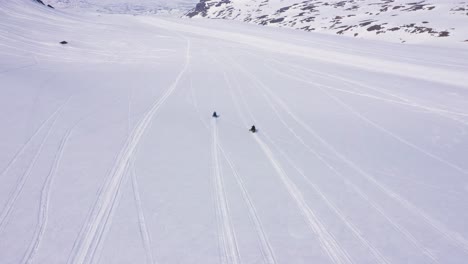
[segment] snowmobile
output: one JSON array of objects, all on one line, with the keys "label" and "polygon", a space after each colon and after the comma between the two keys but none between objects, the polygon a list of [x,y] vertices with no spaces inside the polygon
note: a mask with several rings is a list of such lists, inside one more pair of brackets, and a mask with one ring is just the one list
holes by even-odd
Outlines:
[{"label": "snowmobile", "polygon": [[213,112],[212,116],[213,118],[217,118],[220,116],[215,112],[217,111]]},{"label": "snowmobile", "polygon": [[253,125],[249,131],[253,133],[256,133],[258,131],[254,125]]}]

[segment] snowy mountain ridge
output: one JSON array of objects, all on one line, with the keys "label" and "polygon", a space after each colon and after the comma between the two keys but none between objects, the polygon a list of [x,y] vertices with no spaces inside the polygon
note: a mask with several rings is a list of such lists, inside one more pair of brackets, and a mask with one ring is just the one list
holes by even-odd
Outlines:
[{"label": "snowy mountain ridge", "polygon": [[189,17],[203,17],[239,20],[251,23],[270,26],[287,27],[308,31],[318,31],[356,37],[374,38],[402,42],[417,42],[437,39],[441,39],[458,42],[468,42],[468,2],[463,0],[445,0],[441,1],[429,0],[416,1],[412,0],[335,0],[331,1],[309,0],[202,0],[186,15]]}]

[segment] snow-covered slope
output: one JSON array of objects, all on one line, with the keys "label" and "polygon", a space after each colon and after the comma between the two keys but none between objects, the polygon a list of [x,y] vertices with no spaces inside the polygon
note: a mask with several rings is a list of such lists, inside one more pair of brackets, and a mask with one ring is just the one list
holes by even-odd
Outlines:
[{"label": "snow-covered slope", "polygon": [[44,2],[63,9],[86,9],[90,11],[105,13],[135,14],[150,14],[173,13],[183,13],[195,6],[197,0],[120,0],[42,0]]},{"label": "snow-covered slope", "polygon": [[329,32],[348,36],[385,39],[400,42],[420,42],[435,38],[444,38],[443,41],[462,42],[468,42],[468,2],[463,0],[423,0],[419,1],[407,0],[334,0],[330,1],[308,0],[201,0],[194,9],[186,15],[190,17],[201,17],[231,19],[239,20],[264,25],[287,27],[309,31]]},{"label": "snow-covered slope", "polygon": [[[464,264],[468,256],[468,50],[447,46],[443,48],[420,45],[406,45],[250,25],[236,21],[175,19],[166,17],[64,12],[27,0],[0,0],[0,264],[35,263],[59,264],[68,263],[191,263],[216,264],[220,263],[421,264]],[[254,124],[260,130],[254,135],[247,130]],[[217,120],[211,117],[214,110],[221,116]]]}]

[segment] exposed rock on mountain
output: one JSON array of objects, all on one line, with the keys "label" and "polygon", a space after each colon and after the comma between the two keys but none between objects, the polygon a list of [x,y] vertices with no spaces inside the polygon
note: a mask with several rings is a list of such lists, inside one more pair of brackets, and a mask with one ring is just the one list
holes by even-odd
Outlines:
[{"label": "exposed rock on mountain", "polygon": [[423,41],[428,38],[446,38],[452,41],[464,41],[468,36],[468,2],[445,0],[440,1],[430,0],[415,1],[411,0],[336,0],[332,1],[306,0],[201,0],[194,9],[187,13],[187,17],[201,17],[239,20],[251,23],[298,29],[308,31],[320,31],[356,37],[378,38],[404,42],[409,41],[414,42]]}]

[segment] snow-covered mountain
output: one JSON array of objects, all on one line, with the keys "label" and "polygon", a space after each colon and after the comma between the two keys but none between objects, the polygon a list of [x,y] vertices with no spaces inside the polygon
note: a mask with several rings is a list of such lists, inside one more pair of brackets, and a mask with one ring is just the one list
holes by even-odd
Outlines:
[{"label": "snow-covered mountain", "polygon": [[186,15],[190,17],[201,17],[231,19],[239,20],[264,25],[287,27],[309,31],[329,32],[348,36],[377,38],[403,42],[408,41],[422,41],[432,37],[449,39],[451,41],[468,41],[468,1],[464,0],[335,0],[328,1],[314,0],[202,0]]},{"label": "snow-covered mountain", "polygon": [[137,14],[151,14],[171,12],[185,12],[194,6],[197,0],[131,0],[133,1],[125,0],[41,0],[44,2],[60,8],[77,9],[84,9],[91,10],[103,13]]},{"label": "snow-covered mountain", "polygon": [[[180,18],[171,16],[96,13],[93,8],[52,9],[36,0],[0,0],[0,264],[300,264],[466,264],[468,252],[468,48],[457,44],[440,46],[416,44],[410,45],[260,26],[236,21]],[[252,124],[258,128],[257,134],[248,132]]]}]

